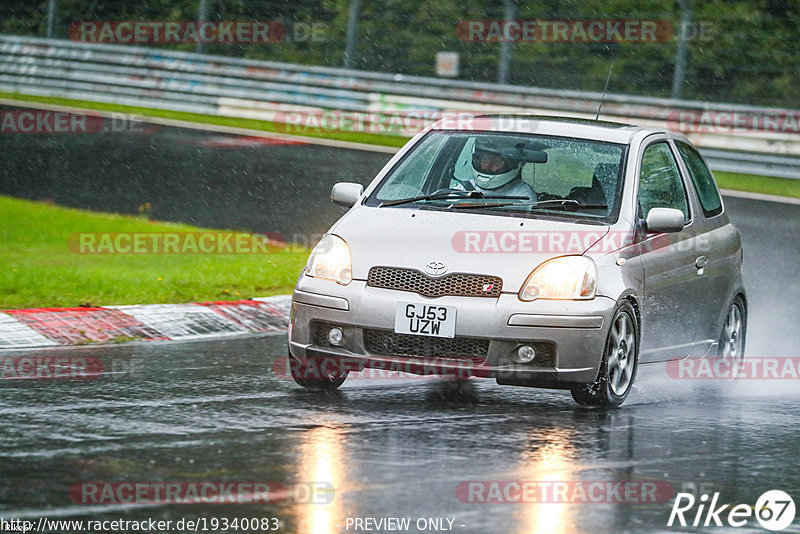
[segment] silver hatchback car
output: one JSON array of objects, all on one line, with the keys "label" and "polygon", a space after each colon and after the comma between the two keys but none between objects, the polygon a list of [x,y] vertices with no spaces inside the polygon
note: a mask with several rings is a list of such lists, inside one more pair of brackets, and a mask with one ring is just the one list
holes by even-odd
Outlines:
[{"label": "silver hatchback car", "polygon": [[741,276],[742,252],[739,231],[729,222],[714,177],[687,138],[666,130],[597,121],[518,115],[468,115],[442,121],[416,136],[392,158],[367,188],[347,182],[334,185],[331,200],[350,208],[333,226],[314,249],[294,291],[289,332],[291,374],[303,387],[329,389],[341,386],[348,373],[369,367],[413,373],[495,378],[498,384],[568,389],[579,404],[618,407],[629,395],[639,366],[681,358],[725,358],[731,366],[743,359],[748,304]]}]

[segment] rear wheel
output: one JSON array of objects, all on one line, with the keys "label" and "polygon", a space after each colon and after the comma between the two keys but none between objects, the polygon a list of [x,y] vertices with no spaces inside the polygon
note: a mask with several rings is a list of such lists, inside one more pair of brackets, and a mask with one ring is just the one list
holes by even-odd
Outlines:
[{"label": "rear wheel", "polygon": [[574,400],[584,406],[616,407],[621,405],[627,397],[635,380],[638,367],[639,335],[638,325],[633,307],[629,302],[624,301],[617,310],[612,321],[605,348],[599,378],[593,383],[575,387],[571,391]]},{"label": "rear wheel", "polygon": [[720,332],[716,354],[712,352],[705,357],[710,365],[710,369],[705,379],[695,381],[693,385],[695,390],[704,401],[710,398],[721,400],[732,392],[736,386],[740,377],[744,360],[745,340],[747,316],[746,306],[741,296],[737,296],[729,306]]},{"label": "rear wheel", "polygon": [[731,371],[729,377],[727,377],[729,382],[735,382],[738,378],[739,372],[744,359],[745,338],[746,330],[746,311],[742,298],[737,296],[730,307],[720,336],[718,347],[717,357],[725,363],[724,369]]},{"label": "rear wheel", "polygon": [[290,373],[294,381],[303,388],[321,390],[336,390],[343,384],[348,375],[348,371],[339,369],[337,365],[332,365],[330,360],[319,358],[310,358],[305,361],[300,361],[290,355]]}]

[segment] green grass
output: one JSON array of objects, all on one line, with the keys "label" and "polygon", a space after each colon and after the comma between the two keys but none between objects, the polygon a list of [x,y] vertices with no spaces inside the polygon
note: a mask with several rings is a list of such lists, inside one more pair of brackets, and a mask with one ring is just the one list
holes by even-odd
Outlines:
[{"label": "green grass", "polygon": [[778,178],[747,174],[741,174],[719,171],[715,171],[714,174],[720,188],[789,197],[800,198],[800,179]]},{"label": "green grass", "polygon": [[189,232],[204,230],[186,225],[150,221],[134,217],[83,211],[23,200],[0,196],[0,234],[3,238],[0,253],[0,309],[97,305],[193,302],[215,300],[236,300],[254,297],[290,293],[308,255],[308,251],[273,248],[270,252],[255,254],[80,254],[69,251],[67,243],[71,234],[82,232]]},{"label": "green grass", "polygon": [[311,137],[395,147],[401,147],[407,142],[409,138],[394,135],[358,132],[336,131],[316,131],[309,129],[302,131],[287,131],[287,127],[283,123],[261,120],[211,115],[114,104],[56,97],[30,95],[0,91],[0,98],[96,110],[123,113],[134,115],[155,117],[199,123],[249,129],[276,133],[293,134]]}]

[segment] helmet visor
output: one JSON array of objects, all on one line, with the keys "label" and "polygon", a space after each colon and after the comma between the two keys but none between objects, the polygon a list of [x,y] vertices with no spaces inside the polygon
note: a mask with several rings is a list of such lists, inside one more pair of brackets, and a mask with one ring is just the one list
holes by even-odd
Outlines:
[{"label": "helmet visor", "polygon": [[505,158],[497,153],[483,150],[477,150],[473,153],[472,160],[473,168],[478,172],[485,175],[498,175],[507,173],[517,167],[518,163]]}]

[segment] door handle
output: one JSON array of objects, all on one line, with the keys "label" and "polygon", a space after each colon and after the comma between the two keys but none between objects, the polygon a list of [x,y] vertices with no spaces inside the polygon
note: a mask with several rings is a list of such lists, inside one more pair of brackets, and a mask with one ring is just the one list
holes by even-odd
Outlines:
[{"label": "door handle", "polygon": [[695,261],[695,265],[697,269],[703,269],[707,264],[707,260],[706,256],[699,256]]}]

